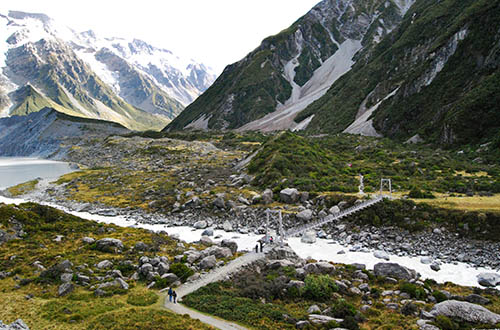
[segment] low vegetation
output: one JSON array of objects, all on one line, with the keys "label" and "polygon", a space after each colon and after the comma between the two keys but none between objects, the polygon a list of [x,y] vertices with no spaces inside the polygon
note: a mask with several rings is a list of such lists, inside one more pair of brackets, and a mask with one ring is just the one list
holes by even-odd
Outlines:
[{"label": "low vegetation", "polygon": [[[96,268],[96,264],[104,260],[109,260],[115,264],[124,266],[120,268],[124,276],[132,276],[123,260],[138,260],[140,256],[160,255],[171,259],[178,253],[176,241],[162,234],[155,234],[145,230],[105,225],[81,219],[49,207],[29,203],[16,206],[0,205],[0,231],[3,235],[0,244],[0,299],[3,303],[0,312],[0,319],[8,324],[21,317],[31,329],[212,329],[200,322],[164,310],[157,291],[148,289],[142,281],[128,280],[130,289],[106,288],[101,296],[97,296],[90,288],[98,283],[94,276],[106,276],[108,270]],[[89,286],[75,285],[73,292],[60,298],[57,289],[62,282],[58,276],[50,276],[51,272],[44,272],[36,264],[40,264],[48,269],[64,260],[69,260],[78,271],[91,277]],[[84,244],[82,237],[91,237],[98,240],[105,237],[116,238],[123,242],[125,249],[120,253],[100,252],[94,245]],[[149,246],[150,250],[143,252],[132,249],[139,241]]]}]

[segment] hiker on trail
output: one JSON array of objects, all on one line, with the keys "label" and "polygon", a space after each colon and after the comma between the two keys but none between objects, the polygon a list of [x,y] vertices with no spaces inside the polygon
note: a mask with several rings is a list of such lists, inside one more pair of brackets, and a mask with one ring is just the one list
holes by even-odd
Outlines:
[{"label": "hiker on trail", "polygon": [[174,302],[174,305],[176,303],[177,295],[176,291],[174,290],[172,294]]},{"label": "hiker on trail", "polygon": [[255,249],[256,253],[258,253],[259,249],[259,247],[257,243]]},{"label": "hiker on trail", "polygon": [[259,240],[260,248],[261,253],[263,249],[263,244],[262,240]]},{"label": "hiker on trail", "polygon": [[170,302],[172,302],[173,291],[171,287],[170,287],[168,291],[169,299]]},{"label": "hiker on trail", "polygon": [[271,245],[273,242],[273,237],[271,235],[270,240]]}]

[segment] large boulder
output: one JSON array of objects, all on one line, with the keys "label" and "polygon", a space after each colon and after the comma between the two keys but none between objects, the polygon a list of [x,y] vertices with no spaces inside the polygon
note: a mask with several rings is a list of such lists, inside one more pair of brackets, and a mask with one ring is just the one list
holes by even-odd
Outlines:
[{"label": "large boulder", "polygon": [[194,223],[193,227],[197,229],[205,229],[207,226],[207,222],[203,220],[199,221],[195,223]]},{"label": "large boulder", "polygon": [[123,242],[121,240],[112,238],[103,238],[105,239],[101,239],[96,242],[96,249],[103,252],[121,252],[124,248]]},{"label": "large boulder", "polygon": [[389,261],[390,259],[390,257],[388,253],[384,251],[375,251],[374,254],[375,257],[379,259],[383,259]]},{"label": "large boulder", "polygon": [[405,267],[395,263],[379,263],[374,266],[374,274],[377,276],[393,277],[394,278],[407,280],[416,279],[417,275],[416,271]]},{"label": "large boulder", "polygon": [[288,246],[283,246],[283,247],[276,245],[278,246],[274,246],[271,250],[266,253],[267,258],[271,260],[280,260],[285,259],[289,260],[293,262],[302,262],[302,260],[295,252],[295,251]]},{"label": "large boulder", "polygon": [[168,273],[161,276],[161,278],[165,280],[168,284],[171,284],[179,280],[178,276],[176,274],[172,273]]},{"label": "large boulder", "polygon": [[312,231],[310,232],[305,232],[301,238],[301,242],[304,243],[308,244],[312,244],[316,242],[316,233]]},{"label": "large boulder", "polygon": [[70,294],[74,289],[74,285],[71,283],[64,283],[60,285],[58,289],[58,296],[64,296]]},{"label": "large boulder", "polygon": [[214,232],[212,228],[208,228],[204,230],[201,235],[204,236],[213,236],[214,234]]},{"label": "large boulder", "polygon": [[298,190],[294,188],[287,188],[280,191],[280,198],[282,202],[289,204],[293,204],[297,202],[300,196]]},{"label": "large boulder", "polygon": [[310,221],[312,218],[313,214],[312,210],[307,209],[298,213],[296,216],[298,219],[304,222]]},{"label": "large boulder", "polygon": [[102,261],[97,264],[97,268],[100,269],[108,269],[113,267],[113,263],[111,261],[107,260],[104,260]]},{"label": "large boulder", "polygon": [[199,265],[201,269],[210,269],[214,268],[217,262],[215,256],[211,255],[202,259]]},{"label": "large boulder", "polygon": [[273,194],[272,190],[268,189],[267,189],[263,192],[262,197],[262,202],[265,204],[271,204],[273,201]]},{"label": "large boulder", "polygon": [[477,274],[478,283],[483,286],[488,287],[496,287],[494,286],[500,285],[500,275],[495,273],[482,273],[478,275]]},{"label": "large boulder", "polygon": [[223,230],[227,232],[229,232],[233,231],[233,227],[231,223],[227,219],[223,224]]},{"label": "large boulder", "polygon": [[306,273],[311,274],[309,273],[318,274],[331,274],[335,272],[335,266],[327,262],[317,262],[315,263],[311,263],[304,266]]},{"label": "large boulder", "polygon": [[238,244],[234,241],[232,241],[228,239],[223,239],[221,243],[221,247],[226,247],[230,249],[233,254],[237,252],[238,248]]},{"label": "large boulder", "polygon": [[462,301],[452,300],[448,300],[435,305],[430,312],[434,317],[441,315],[454,319],[458,319],[467,322],[478,324],[489,324],[493,325],[500,322],[500,315],[492,312],[482,306]]}]

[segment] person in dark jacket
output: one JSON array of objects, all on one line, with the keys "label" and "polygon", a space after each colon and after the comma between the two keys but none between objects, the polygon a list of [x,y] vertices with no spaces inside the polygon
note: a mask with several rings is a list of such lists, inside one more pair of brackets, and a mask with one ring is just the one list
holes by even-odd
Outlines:
[{"label": "person in dark jacket", "polygon": [[173,291],[171,287],[170,287],[168,291],[169,301],[170,302],[172,302]]},{"label": "person in dark jacket", "polygon": [[176,291],[174,290],[172,294],[174,302],[174,305],[176,303],[177,295]]}]

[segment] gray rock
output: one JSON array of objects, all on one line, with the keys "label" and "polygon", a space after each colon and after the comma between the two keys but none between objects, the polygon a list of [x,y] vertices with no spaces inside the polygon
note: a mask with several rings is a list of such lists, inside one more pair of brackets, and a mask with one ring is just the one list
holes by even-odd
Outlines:
[{"label": "gray rock", "polygon": [[295,325],[296,328],[298,329],[302,329],[310,325],[310,322],[309,321],[301,320],[303,321],[298,321]]},{"label": "gray rock", "polygon": [[134,247],[134,250],[139,251],[147,251],[149,250],[149,246],[143,242],[137,242]]},{"label": "gray rock", "polygon": [[96,246],[97,250],[104,252],[121,252],[124,248],[123,242],[121,240],[112,238],[103,238],[105,239],[101,239],[96,242]]},{"label": "gray rock", "polygon": [[153,267],[150,263],[144,263],[139,269],[139,273],[145,276],[149,273],[153,271],[154,268]]},{"label": "gray rock", "polygon": [[436,271],[440,271],[440,265],[438,263],[434,263],[432,264],[431,264],[430,268],[435,271],[438,272]]},{"label": "gray rock", "polygon": [[335,214],[340,213],[340,209],[339,206],[332,206],[329,210],[330,214]]},{"label": "gray rock", "polygon": [[304,287],[305,285],[306,284],[302,281],[295,280],[291,280],[287,285],[287,287],[294,287],[298,289],[300,289]]},{"label": "gray rock", "polygon": [[494,287],[500,284],[500,275],[495,273],[482,273],[478,275],[477,274],[478,283],[483,286],[488,287]]},{"label": "gray rock", "polygon": [[430,257],[422,257],[420,260],[421,263],[424,264],[431,264],[433,263],[433,259]]},{"label": "gray rock", "polygon": [[22,319],[18,319],[9,325],[4,324],[1,320],[0,322],[0,330],[29,330],[29,327],[26,325]]},{"label": "gray rock", "polygon": [[301,242],[304,243],[308,244],[312,244],[316,242],[316,233],[312,231],[310,232],[305,232],[301,238]]},{"label": "gray rock", "polygon": [[169,285],[179,280],[178,276],[176,274],[170,273],[168,273],[163,275],[162,274],[161,278],[166,280]]},{"label": "gray rock", "polygon": [[201,221],[197,221],[199,222],[194,223],[193,227],[197,229],[205,229],[207,226],[207,222],[203,220]]},{"label": "gray rock", "polygon": [[316,305],[312,305],[308,308],[307,313],[310,314],[321,314],[321,309]]},{"label": "gray rock", "polygon": [[262,197],[262,202],[265,204],[271,204],[273,201],[273,194],[272,190],[268,189],[267,189],[263,192]]},{"label": "gray rock", "polygon": [[388,253],[384,251],[375,251],[373,254],[376,258],[381,259],[383,259],[389,261],[390,259],[390,257]]},{"label": "gray rock", "polygon": [[323,324],[334,321],[338,323],[344,322],[343,321],[343,319],[336,319],[325,315],[311,314],[309,316],[309,320],[314,324]]},{"label": "gray rock", "polygon": [[359,289],[355,287],[350,287],[352,288],[349,288],[348,292],[353,295],[361,295],[362,293],[363,292]]},{"label": "gray rock", "polygon": [[90,277],[86,276],[82,274],[77,274],[77,278],[76,278],[78,282],[90,282]]},{"label": "gray rock", "polygon": [[235,254],[237,252],[238,248],[237,242],[233,241],[226,239],[225,239],[221,241],[221,245],[222,247],[226,247],[230,249],[233,254]]},{"label": "gray rock", "polygon": [[494,325],[500,322],[500,315],[492,312],[482,306],[466,302],[454,300],[448,300],[435,305],[430,312],[434,317],[439,315],[443,315],[453,319],[458,319],[464,321],[473,323],[488,324]]},{"label": "gray rock", "polygon": [[58,296],[64,296],[70,294],[74,289],[74,285],[71,283],[64,283],[60,285],[58,289]]},{"label": "gray rock", "polygon": [[305,222],[310,221],[313,215],[313,214],[312,210],[307,209],[298,213],[296,216],[298,219]]},{"label": "gray rock", "polygon": [[419,329],[422,330],[440,330],[439,328],[431,324],[428,323],[431,321],[427,320],[419,319],[417,322],[417,326],[419,326]]},{"label": "gray rock", "polygon": [[213,203],[217,208],[224,209],[226,205],[225,204],[224,198],[221,196],[220,196],[216,198]]},{"label": "gray rock", "polygon": [[489,299],[477,294],[471,294],[465,297],[465,301],[476,304],[485,305],[490,304],[491,302]]},{"label": "gray rock", "polygon": [[208,256],[202,259],[199,265],[201,269],[211,269],[215,267],[217,261],[216,260],[215,256],[211,255],[212,256]]},{"label": "gray rock", "polygon": [[122,278],[116,278],[115,281],[118,285],[116,285],[122,288],[122,289],[126,290],[130,289],[129,288],[128,282],[127,284]]},{"label": "gray rock", "polygon": [[203,245],[208,246],[213,244],[213,241],[207,236],[202,236],[200,240],[200,243]]},{"label": "gray rock", "polygon": [[390,277],[394,278],[407,280],[416,279],[417,275],[416,271],[407,268],[398,264],[394,263],[379,263],[374,266],[374,274],[377,276],[381,276]]},{"label": "gray rock", "polygon": [[103,260],[105,261],[102,261],[97,264],[97,268],[100,269],[108,269],[113,267],[113,263],[112,262],[108,260]]},{"label": "gray rock", "polygon": [[95,239],[90,237],[84,237],[83,239],[82,237],[82,242],[86,243],[87,244],[93,244],[95,241]]},{"label": "gray rock", "polygon": [[226,220],[223,224],[223,230],[227,232],[229,232],[233,231],[233,227],[231,223],[232,222],[230,222]]},{"label": "gray rock", "polygon": [[144,265],[142,264],[150,263],[150,258],[146,256],[142,256],[139,260],[139,265]]},{"label": "gray rock", "polygon": [[158,269],[159,274],[162,275],[166,273],[168,273],[169,269],[169,265],[167,263],[161,262],[160,262],[157,267]]},{"label": "gray rock", "polygon": [[285,267],[290,267],[294,266],[294,263],[288,260],[284,259],[280,260],[271,260],[268,262],[266,266],[271,269],[277,269]]},{"label": "gray rock", "polygon": [[202,232],[202,236],[213,236],[214,234],[214,232],[212,228],[208,228],[206,229]]},{"label": "gray rock", "polygon": [[72,281],[73,275],[72,273],[65,273],[61,274],[60,278],[63,283],[68,283]]},{"label": "gray rock", "polygon": [[299,193],[297,189],[293,188],[287,188],[280,191],[280,198],[282,202],[289,204],[293,204],[297,202],[299,198]]}]

